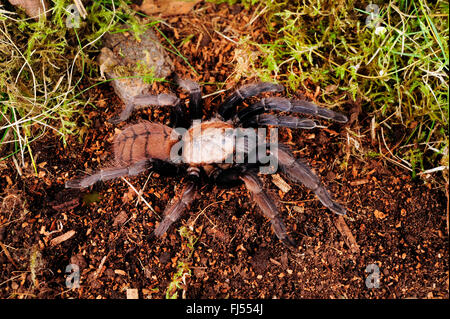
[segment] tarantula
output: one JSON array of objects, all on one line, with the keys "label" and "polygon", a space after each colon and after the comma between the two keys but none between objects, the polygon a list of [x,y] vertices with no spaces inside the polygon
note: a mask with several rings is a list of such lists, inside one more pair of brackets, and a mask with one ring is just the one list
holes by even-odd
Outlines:
[{"label": "tarantula", "polygon": [[144,121],[127,127],[115,137],[113,146],[115,158],[115,167],[105,168],[87,177],[66,181],[66,188],[85,188],[99,181],[104,181],[127,175],[136,175],[149,168],[156,170],[166,168],[176,170],[181,167],[187,173],[181,193],[174,201],[165,208],[164,217],[153,233],[160,238],[168,229],[189,207],[194,200],[201,181],[205,179],[223,185],[230,185],[243,182],[261,211],[270,220],[275,235],[284,243],[288,245],[295,244],[287,232],[276,205],[271,196],[264,190],[262,182],[257,174],[257,169],[262,166],[261,155],[255,156],[256,160],[253,164],[248,162],[227,161],[235,152],[242,151],[246,157],[255,152],[255,146],[263,145],[265,155],[275,160],[281,172],[290,180],[301,183],[314,192],[324,206],[337,214],[345,214],[346,210],[333,200],[319,179],[303,161],[296,160],[287,146],[280,144],[268,148],[264,138],[244,136],[244,141],[237,146],[236,140],[243,137],[236,133],[241,129],[254,129],[260,126],[280,126],[303,129],[313,129],[317,124],[311,119],[266,114],[271,111],[282,111],[314,115],[342,123],[348,122],[346,116],[306,101],[275,97],[264,98],[238,111],[238,105],[246,99],[264,92],[280,92],[284,89],[281,85],[264,82],[242,86],[233,93],[221,104],[215,117],[205,122],[200,122],[202,115],[202,99],[200,87],[196,82],[176,77],[177,84],[189,93],[189,114],[181,100],[171,94],[147,95],[136,96],[133,103],[127,106],[120,118],[127,118],[131,113],[135,105],[170,106],[174,115],[174,128],[158,123]]}]

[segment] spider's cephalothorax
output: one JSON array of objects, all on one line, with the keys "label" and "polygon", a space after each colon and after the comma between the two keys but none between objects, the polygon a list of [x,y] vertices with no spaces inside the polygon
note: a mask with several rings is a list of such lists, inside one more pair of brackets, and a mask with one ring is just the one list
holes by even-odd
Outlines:
[{"label": "spider's cephalothorax", "polygon": [[[282,92],[283,86],[266,82],[246,85],[240,88],[230,95],[219,108],[217,117],[201,123],[202,109],[202,99],[199,85],[193,81],[176,78],[178,85],[190,93],[189,117],[183,104],[176,96],[168,94],[136,96],[119,117],[122,120],[126,119],[137,105],[171,106],[173,111],[174,119],[173,128],[162,124],[145,121],[127,127],[114,138],[115,166],[101,170],[91,175],[66,182],[67,188],[85,188],[99,181],[103,181],[127,175],[136,175],[149,168],[156,170],[168,167],[174,171],[182,170],[187,174],[179,197],[166,207],[163,219],[154,232],[156,236],[162,236],[168,229],[188,208],[194,200],[203,175],[209,180],[219,184],[230,184],[236,182],[243,182],[261,211],[270,220],[276,236],[285,243],[292,245],[293,241],[288,235],[276,204],[263,188],[257,169],[263,165],[257,156],[254,163],[233,161],[233,156],[237,151],[248,155],[265,141],[240,134],[240,130],[254,128],[267,125],[306,129],[313,129],[317,124],[311,119],[267,114],[271,111],[280,111],[309,114],[343,123],[347,122],[346,116],[303,100],[294,100],[278,97],[263,98],[258,102],[238,111],[237,107],[244,99],[266,92]],[[345,209],[333,200],[318,178],[305,163],[294,158],[286,145],[278,144],[263,150],[271,158],[275,159],[279,170],[290,180],[301,183],[314,192],[325,207],[338,214],[345,214]],[[243,143],[236,143],[242,136],[246,138]]]}]

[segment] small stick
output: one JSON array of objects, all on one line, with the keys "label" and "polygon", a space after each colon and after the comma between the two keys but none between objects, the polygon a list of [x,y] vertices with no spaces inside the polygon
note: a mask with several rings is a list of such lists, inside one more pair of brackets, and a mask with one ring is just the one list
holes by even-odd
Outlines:
[{"label": "small stick", "polygon": [[69,239],[74,236],[76,232],[73,230],[71,230],[67,232],[57,237],[56,237],[50,241],[50,245],[53,246],[55,246]]},{"label": "small stick", "polygon": [[98,276],[101,275],[102,271],[102,269],[107,258],[109,254],[109,253],[103,257],[95,273],[94,280],[97,279]]},{"label": "small stick", "polygon": [[18,267],[17,265],[11,256],[8,250],[7,251],[7,247],[1,242],[0,241],[0,246],[3,250],[7,258],[13,265],[17,270]]},{"label": "small stick", "polygon": [[83,19],[85,19],[87,16],[87,12],[81,0],[74,0],[74,3],[78,11]]},{"label": "small stick", "polygon": [[343,217],[341,215],[334,219],[334,223],[337,229],[341,234],[344,238],[344,240],[347,245],[350,249],[352,253],[356,253],[356,254],[360,252],[359,246],[356,241],[356,240],[351,231],[347,225]]},{"label": "small stick", "polygon": [[[211,203],[208,205],[203,209],[201,211],[196,217],[193,222],[193,226],[194,225],[199,217],[204,214],[207,209],[212,206],[219,203],[225,202],[228,200],[220,200],[222,201],[218,201]],[[211,224],[215,227],[217,226],[205,215],[205,216]]]},{"label": "small stick", "polygon": [[139,199],[143,201],[146,205],[154,214],[160,218],[161,218],[155,211],[152,207],[145,199],[128,180],[123,177],[120,178],[125,181],[129,186],[137,195]]}]

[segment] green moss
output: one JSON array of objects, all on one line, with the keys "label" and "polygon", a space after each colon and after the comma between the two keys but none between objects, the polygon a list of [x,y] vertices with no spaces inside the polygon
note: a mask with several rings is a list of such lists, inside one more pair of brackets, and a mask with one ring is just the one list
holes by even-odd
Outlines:
[{"label": "green moss", "polygon": [[184,262],[178,261],[177,266],[177,270],[172,277],[172,279],[168,286],[167,290],[166,291],[166,299],[177,299],[178,297],[179,290],[181,290],[185,291],[186,287],[186,278],[191,275],[191,270],[188,265],[188,264]]},{"label": "green moss", "polygon": [[[246,37],[245,50],[258,58],[253,63],[255,70],[246,70],[247,74],[256,73],[262,80],[274,78],[283,83],[292,93],[299,89],[314,92],[318,86],[322,89],[321,102],[330,105],[340,105],[346,100],[361,99],[363,111],[375,117],[387,136],[397,136],[392,128],[401,125],[407,133],[402,140],[390,140],[391,144],[405,146],[395,149],[395,156],[404,160],[413,175],[441,165],[448,167],[448,69],[449,65],[448,34],[449,26],[448,22],[449,6],[447,1],[428,2],[424,0],[416,1],[377,1],[379,11],[377,19],[367,20],[370,13],[360,2],[349,1],[307,0],[301,1],[261,0],[253,3],[258,10],[265,10],[266,27],[269,38],[266,43],[258,43]],[[327,87],[338,88],[327,93]],[[378,138],[382,140],[378,131]]]},{"label": "green moss", "polygon": [[[79,28],[67,28],[68,13],[65,8],[74,2],[66,0],[50,1],[51,12],[48,19],[43,18],[38,21],[28,18],[19,10],[19,16],[10,15],[5,11],[0,13],[0,66],[3,70],[0,74],[0,141],[1,161],[17,153],[24,162],[27,152],[33,162],[30,144],[51,129],[66,142],[67,136],[80,133],[81,128],[76,124],[77,118],[84,115],[80,111],[88,102],[83,94],[85,90],[80,87],[80,83],[97,85],[98,67],[93,61],[101,45],[101,37],[106,32],[124,32],[118,26],[125,22],[137,37],[141,34],[146,26],[139,24],[134,12],[130,10],[125,1],[92,1],[86,9],[88,14],[86,19],[81,21]],[[152,70],[142,70],[147,80]],[[84,118],[85,126],[90,122]]]}]

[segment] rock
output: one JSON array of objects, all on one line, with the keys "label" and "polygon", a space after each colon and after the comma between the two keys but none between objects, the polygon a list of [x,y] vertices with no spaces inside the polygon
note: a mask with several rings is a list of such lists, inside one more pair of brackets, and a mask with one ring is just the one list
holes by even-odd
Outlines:
[{"label": "rock", "polygon": [[[144,33],[139,35],[140,41],[138,41],[134,35],[128,32],[122,32],[113,34],[109,33],[105,35],[104,39],[105,47],[102,48],[98,59],[99,61],[101,74],[109,79],[114,79],[111,83],[116,93],[123,102],[127,105],[133,102],[135,96],[143,94],[151,94],[151,84],[144,82],[140,76],[147,76],[153,73],[153,78],[167,78],[173,71],[173,65],[168,55],[160,43],[156,35],[152,29],[147,29]],[[126,78],[117,79],[121,76]]]}]

